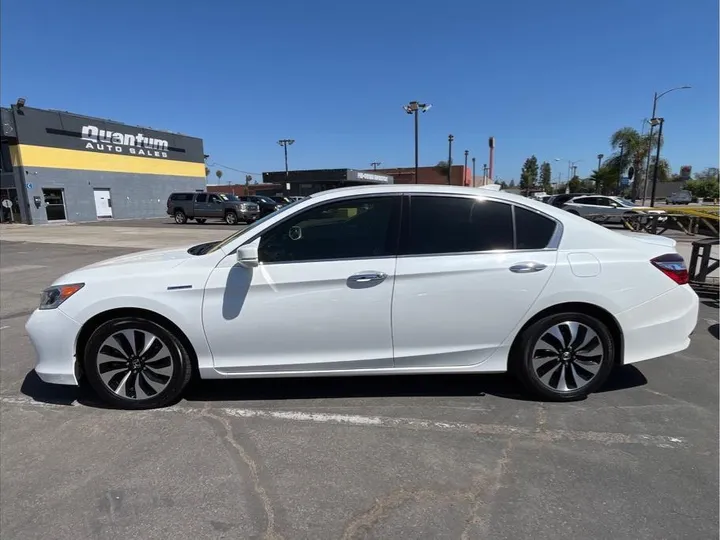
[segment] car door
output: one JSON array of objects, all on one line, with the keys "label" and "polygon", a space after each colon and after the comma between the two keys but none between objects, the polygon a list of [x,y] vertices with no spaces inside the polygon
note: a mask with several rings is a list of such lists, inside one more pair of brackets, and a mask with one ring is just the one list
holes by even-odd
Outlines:
[{"label": "car door", "polygon": [[467,366],[483,363],[497,350],[534,303],[553,272],[556,262],[560,225],[554,220],[533,210],[481,197],[430,196],[414,195],[409,199],[409,211],[404,211],[403,229],[396,271],[392,316],[395,366],[413,368]]},{"label": "car door", "polygon": [[208,197],[208,193],[198,193],[195,197],[193,208],[193,217],[197,217],[206,218],[210,217],[209,212]]},{"label": "car door", "polygon": [[208,203],[207,207],[208,217],[217,218],[224,218],[224,207],[223,200],[216,194],[208,194]]},{"label": "car door", "polygon": [[236,265],[236,254],[229,254],[212,272],[206,286],[203,308],[204,327],[217,370],[226,373],[293,371],[324,371],[385,368],[392,367],[391,301],[394,281],[401,196],[382,195],[325,202],[292,214],[251,240],[258,243],[259,267],[249,269]]}]

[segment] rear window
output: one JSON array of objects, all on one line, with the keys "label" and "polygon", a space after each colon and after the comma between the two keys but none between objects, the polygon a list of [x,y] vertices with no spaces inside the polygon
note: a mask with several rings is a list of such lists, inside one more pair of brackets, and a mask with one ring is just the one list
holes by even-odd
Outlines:
[{"label": "rear window", "polygon": [[170,198],[171,200],[188,201],[192,200],[193,196],[193,194],[187,193],[173,193]]},{"label": "rear window", "polygon": [[516,249],[534,250],[535,249],[543,249],[547,247],[557,226],[555,221],[536,212],[515,205],[515,212]]}]

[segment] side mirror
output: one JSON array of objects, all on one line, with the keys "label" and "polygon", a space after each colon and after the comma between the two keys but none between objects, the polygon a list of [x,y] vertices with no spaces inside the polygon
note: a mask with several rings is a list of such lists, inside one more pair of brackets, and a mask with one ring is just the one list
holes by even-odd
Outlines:
[{"label": "side mirror", "polygon": [[255,241],[250,244],[244,245],[238,248],[236,252],[237,262],[240,266],[247,268],[256,268],[259,264],[258,247],[259,241]]}]

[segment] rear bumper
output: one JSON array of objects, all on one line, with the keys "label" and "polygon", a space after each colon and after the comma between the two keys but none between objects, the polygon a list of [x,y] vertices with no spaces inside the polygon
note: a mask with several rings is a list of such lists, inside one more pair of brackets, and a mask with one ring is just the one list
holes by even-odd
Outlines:
[{"label": "rear bumper", "polygon": [[624,336],[624,365],[672,354],[686,349],[690,343],[690,336],[697,325],[699,308],[699,298],[689,285],[674,287],[668,292],[645,303],[617,315],[616,317],[621,326]]},{"label": "rear bumper", "polygon": [[75,341],[80,329],[80,325],[57,308],[52,310],[36,310],[26,323],[26,330],[35,349],[37,356],[35,370],[42,381],[49,383],[68,385],[78,385],[78,374],[76,370],[75,351]]}]

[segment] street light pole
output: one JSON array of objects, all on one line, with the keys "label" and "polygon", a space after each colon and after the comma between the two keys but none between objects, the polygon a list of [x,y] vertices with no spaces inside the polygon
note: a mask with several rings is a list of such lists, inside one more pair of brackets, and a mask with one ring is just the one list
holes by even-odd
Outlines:
[{"label": "street light pole", "polygon": [[604,156],[605,155],[601,153],[597,155],[598,163],[598,173],[601,167],[601,163],[602,159]]},{"label": "street light pole", "polygon": [[472,161],[472,174],[473,178],[472,183],[473,187],[476,187],[475,180],[475,173],[476,159],[474,156],[471,161]]},{"label": "street light pole", "polygon": [[464,152],[464,158],[463,179],[463,185],[465,184],[467,173],[468,158],[469,152],[470,151],[466,150]]},{"label": "street light pole", "polygon": [[286,185],[288,182],[289,173],[288,164],[288,153],[287,146],[294,144],[295,140],[291,139],[282,139],[277,141],[279,145],[281,145],[284,149],[285,174],[286,176]]},{"label": "street light pole", "polygon": [[448,137],[449,148],[448,161],[447,180],[447,184],[450,185],[451,183],[451,179],[452,157],[452,143],[454,139],[454,137],[451,133]]},{"label": "street light pole", "polygon": [[620,148],[619,169],[619,173],[618,192],[622,184],[623,174],[623,166],[624,148],[624,144],[621,143],[619,146]]},{"label": "street light pole", "polygon": [[414,169],[415,177],[414,182],[418,184],[419,156],[419,126],[418,113],[419,111],[426,112],[433,106],[429,104],[422,104],[416,101],[411,101],[408,105],[404,105],[403,108],[406,112],[408,114],[414,115],[414,137],[415,163]]},{"label": "street light pole", "polygon": [[488,168],[487,164],[483,164],[483,184],[485,184],[487,177]]},{"label": "street light pole", "polygon": [[[647,197],[647,191],[649,175],[649,170],[651,159],[653,139],[653,133],[654,125],[651,121],[651,125],[649,133],[649,141],[643,187],[643,206]],[[656,117],[657,100],[671,92],[684,89],[690,89],[692,86],[686,85],[684,86],[672,88],[659,94],[656,91],[654,94],[652,114],[651,119],[655,119]],[[662,143],[658,137],[658,139],[658,146]]]},{"label": "street light pole", "polygon": [[371,165],[373,168],[373,170],[377,170],[377,168],[380,164],[381,166],[381,162],[372,162]]},{"label": "street light pole", "polygon": [[659,164],[661,147],[660,142],[662,137],[662,133],[664,121],[664,118],[657,118],[653,117],[651,121],[653,126],[659,123],[658,140],[653,177],[650,206],[653,207],[655,202],[656,187],[658,179]]}]

